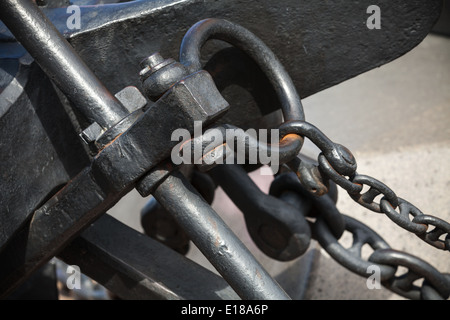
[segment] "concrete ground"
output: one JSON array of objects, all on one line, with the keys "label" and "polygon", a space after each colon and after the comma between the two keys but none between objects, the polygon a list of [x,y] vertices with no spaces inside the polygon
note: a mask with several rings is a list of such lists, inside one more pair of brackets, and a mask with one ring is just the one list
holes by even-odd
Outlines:
[{"label": "concrete ground", "polygon": [[[358,173],[372,176],[384,182],[395,191],[397,195],[413,203],[425,213],[450,221],[450,198],[447,191],[450,186],[450,124],[450,38],[431,34],[417,47],[405,55],[390,63],[303,100],[307,120],[317,126],[334,141],[346,146],[352,151],[358,162]],[[338,264],[314,241],[309,251],[301,258],[289,263],[278,262],[264,256],[254,245],[246,232],[241,214],[219,188],[213,206],[258,259],[294,299],[402,299],[384,288],[371,290],[367,288],[365,278],[355,275]],[[423,259],[442,272],[450,273],[449,253],[435,249],[396,225],[384,215],[373,213],[357,204],[340,188],[338,204],[340,211],[365,223],[377,232],[395,249],[405,251]],[[121,200],[109,213],[138,230],[142,230],[139,220],[139,212],[146,202],[136,192],[132,192]],[[263,190],[268,190],[271,179],[256,172],[251,175]],[[193,245],[188,256],[210,268],[209,264]],[[317,155],[317,149],[307,143],[302,151],[311,156]],[[364,250],[362,255],[369,256],[371,250]],[[348,236],[344,235],[344,243]]]}]

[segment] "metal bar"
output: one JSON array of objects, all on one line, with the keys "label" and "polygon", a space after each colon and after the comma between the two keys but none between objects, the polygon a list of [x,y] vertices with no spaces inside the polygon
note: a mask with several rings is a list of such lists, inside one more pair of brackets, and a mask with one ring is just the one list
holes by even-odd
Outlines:
[{"label": "metal bar", "polygon": [[187,299],[200,300],[223,299],[240,299],[227,283],[219,276],[169,248],[125,225],[107,214],[105,214],[88,228],[57,256],[69,264],[78,265],[83,273],[95,280],[113,292],[122,299],[161,299],[172,300]]},{"label": "metal bar", "polygon": [[1,0],[0,5],[0,18],[31,55],[48,76],[58,87],[76,106],[90,122],[96,122],[106,130],[128,115],[126,108],[112,95],[108,91],[81,59],[72,47],[55,28],[33,1],[29,0]]},{"label": "metal bar", "polygon": [[180,172],[172,172],[156,189],[153,195],[156,199],[175,219],[188,235],[193,242],[242,299],[251,300],[286,300],[290,298],[260,264],[211,207],[190,184]]}]

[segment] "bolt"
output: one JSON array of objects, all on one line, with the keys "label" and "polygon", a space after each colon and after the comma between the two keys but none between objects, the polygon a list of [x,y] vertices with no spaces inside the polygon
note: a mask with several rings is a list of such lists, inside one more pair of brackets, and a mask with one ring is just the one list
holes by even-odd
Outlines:
[{"label": "bolt", "polygon": [[156,52],[141,61],[140,65],[143,69],[139,73],[143,86],[144,93],[154,102],[177,82],[187,76],[187,71],[183,65],[171,58],[165,59],[157,52]]},{"label": "bolt", "polygon": [[104,129],[96,122],[94,122],[84,130],[80,133],[80,136],[86,144],[93,142],[104,133]]},{"label": "bolt", "polygon": [[165,59],[161,56],[159,52],[156,52],[141,61],[140,64],[141,68],[149,67],[152,68],[156,67],[158,64],[162,63]]},{"label": "bolt", "polygon": [[156,52],[144,59],[140,62],[140,65],[142,69],[139,74],[141,78],[141,81],[143,81],[151,75],[160,69],[166,66],[175,62],[175,60],[170,58],[169,59],[165,59],[161,56],[159,52]]}]

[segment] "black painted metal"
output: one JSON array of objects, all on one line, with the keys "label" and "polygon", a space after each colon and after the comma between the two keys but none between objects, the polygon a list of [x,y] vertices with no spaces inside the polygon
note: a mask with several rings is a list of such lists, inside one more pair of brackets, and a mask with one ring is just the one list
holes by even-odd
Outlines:
[{"label": "black painted metal", "polygon": [[[117,92],[126,86],[134,85],[141,89],[141,83],[136,75],[139,70],[138,62],[152,52],[160,52],[165,56],[177,57],[181,39],[190,26],[200,19],[212,17],[224,18],[247,27],[272,49],[291,76],[302,98],[392,60],[410,50],[424,38],[439,15],[441,1],[437,0],[424,2],[419,0],[404,2],[383,1],[378,4],[383,8],[383,28],[376,32],[367,29],[364,23],[367,16],[365,10],[371,1],[357,1],[326,3],[322,1],[302,2],[294,0],[273,2],[269,0],[245,3],[238,1],[228,1],[225,6],[222,1],[150,1],[146,0],[95,6],[81,6],[82,25],[80,30],[68,30],[66,23],[69,15],[64,8],[53,8],[68,2],[60,1],[44,6],[44,12],[71,44],[87,65],[111,92]],[[244,127],[262,124],[261,115],[266,115],[279,107],[275,92],[253,62],[237,50],[225,48],[216,42],[208,42],[204,49],[205,68],[211,72],[218,87],[231,106],[231,111],[220,121]],[[8,179],[1,183],[1,191],[4,196],[10,190],[17,190],[16,194],[27,194],[20,188],[38,185],[41,195],[37,201],[17,201],[16,196],[9,195],[1,198],[1,218],[6,229],[5,239],[18,230],[39,203],[75,175],[66,176],[61,166],[54,165],[46,167],[48,173],[44,175],[36,174],[50,158],[52,163],[62,158],[66,165],[64,169],[78,173],[84,165],[72,155],[66,157],[59,151],[56,158],[41,149],[42,141],[24,131],[18,130],[13,137],[2,132],[3,142],[0,154],[5,155],[10,153],[11,146],[19,141],[29,142],[21,151],[13,156],[17,163],[27,163],[30,173],[20,179],[14,180]],[[1,57],[16,59],[25,52],[6,28],[1,28]],[[43,123],[43,139],[53,142],[54,136],[45,137],[54,127],[48,123],[61,123],[49,114]],[[19,128],[23,122],[22,116],[7,120],[12,128]],[[66,140],[74,132],[69,124],[58,135]],[[14,169],[12,163],[5,166],[15,175],[23,171]],[[282,119],[278,116],[269,121],[270,125],[278,125]],[[5,99],[1,114],[12,105]],[[65,103],[67,113],[72,113],[70,104],[61,96]],[[48,154],[46,159],[38,160],[38,154]],[[51,176],[61,176],[67,177],[52,181]],[[42,81],[40,87],[49,87],[46,81]],[[75,132],[79,133],[80,128],[75,126]],[[55,97],[54,92],[45,95]],[[28,161],[30,155],[36,161]],[[76,123],[75,117],[71,116],[72,122]],[[28,195],[24,198],[35,199]],[[73,140],[70,145],[77,145]]]},{"label": "black painted metal", "polygon": [[50,262],[43,266],[33,274],[30,278],[7,297],[7,300],[58,300],[59,298],[59,291],[57,285],[57,274],[55,265]]},{"label": "black painted metal", "polygon": [[257,37],[245,28],[225,20],[219,19],[205,19],[197,23],[189,29],[183,39],[180,51],[180,62],[184,64],[191,72],[197,71],[202,69],[200,50],[209,39],[217,39],[225,41],[240,49],[250,56],[258,65],[267,77],[276,91],[279,99],[285,120],[304,120],[305,116],[303,111],[303,107],[296,89],[289,75],[274,53]]},{"label": "black painted metal", "polygon": [[266,299],[285,300],[290,298],[283,290],[271,277],[211,207],[179,172],[174,172],[159,185],[154,193],[156,199],[175,219],[211,263],[242,299]]},{"label": "black painted metal", "polygon": [[[317,174],[320,175],[319,184],[328,179],[333,181],[347,191],[350,197],[360,205],[376,213],[384,213],[399,226],[405,229],[413,232],[429,244],[441,250],[449,250],[449,239],[450,225],[449,223],[431,215],[425,215],[416,207],[410,203],[398,197],[395,192],[382,182],[370,176],[360,174],[356,172],[357,167],[356,160],[350,151],[344,146],[333,142],[321,131],[313,125],[305,121],[287,121],[280,126],[281,136],[294,133],[308,138],[323,152],[318,155],[318,169]],[[436,228],[431,231],[427,232],[428,224],[434,225]],[[311,182],[308,178],[305,187],[310,190]],[[370,187],[368,191],[361,193],[365,184]],[[379,203],[373,200],[379,195],[383,196]],[[410,213],[415,217],[412,221],[408,218]],[[446,234],[445,239],[438,238]],[[290,166],[295,169],[298,165]],[[399,207],[400,212],[394,211]],[[298,161],[295,159],[290,162]],[[299,171],[295,174],[300,175]]]},{"label": "black painted metal", "polygon": [[410,299],[419,300],[421,297],[421,288],[413,284],[417,279],[424,278],[428,281],[428,286],[431,286],[443,299],[447,299],[450,295],[450,283],[449,278],[442,274],[432,266],[426,262],[412,255],[403,252],[390,249],[384,249],[382,250],[377,250],[369,257],[369,261],[393,267],[402,266],[407,268],[407,272],[408,273],[386,279],[382,282],[384,286],[397,293]]},{"label": "black painted metal", "polygon": [[87,229],[57,256],[69,264],[78,265],[83,272],[100,283],[120,298],[137,300],[148,299],[197,299],[201,300],[222,299],[231,300],[239,298],[223,279],[210,271],[150,238],[126,226],[107,214],[105,214]]},{"label": "black painted metal", "polygon": [[[378,234],[358,221],[345,215],[346,230],[350,231],[353,235],[353,241],[352,246],[348,249],[344,248],[332,234],[323,219],[318,219],[315,225],[313,234],[318,240],[321,246],[338,262],[350,270],[362,276],[368,276],[367,269],[372,263],[364,260],[361,256],[361,249],[364,244],[368,244],[375,250],[386,249],[391,248]],[[380,266],[380,273],[381,281],[390,278],[395,274],[396,268],[388,266]]]},{"label": "black painted metal", "polygon": [[144,230],[145,234],[169,247],[183,255],[188,253],[190,246],[190,241],[186,233],[166,210],[158,203],[154,197],[151,197],[150,199],[141,211],[141,224]]},{"label": "black painted metal", "polygon": [[[334,85],[393,60],[415,47],[429,32],[439,17],[442,0],[424,0],[401,1],[381,0],[376,3],[382,10],[383,21],[381,30],[369,30],[366,25],[368,6],[374,4],[371,0],[336,2],[285,0],[274,2],[270,0],[243,2],[239,0],[219,1],[186,0],[182,1],[164,0],[157,1],[143,0],[106,5],[80,7],[83,22],[80,30],[68,30],[66,23],[68,15],[64,9],[46,9],[46,13],[61,33],[65,35],[83,59],[113,93],[130,84],[140,87],[139,79],[134,76],[139,70],[137,63],[153,52],[159,52],[166,57],[178,57],[179,43],[188,29],[200,20],[208,18],[223,18],[238,24],[253,32],[274,52],[290,75],[302,98]],[[233,93],[229,89],[225,97],[237,110],[251,101],[247,95]],[[204,61],[208,61],[211,54],[217,51],[217,46],[224,47],[216,43],[206,46]],[[246,74],[246,65],[240,64],[234,68],[244,67],[238,74]],[[252,102],[251,112],[259,112]],[[121,70],[118,78],[116,70]],[[226,121],[237,125],[241,123]],[[239,103],[239,98],[245,99]]]},{"label": "black painted metal", "polygon": [[29,219],[32,213],[86,166],[89,164],[89,158],[76,132],[72,116],[65,111],[50,81],[36,64],[22,58],[17,75],[14,79],[0,94],[0,170],[1,174],[0,185],[0,251],[21,226]]},{"label": "black painted metal", "polygon": [[97,155],[92,165],[102,179],[107,180],[110,187],[121,191],[127,184],[140,178],[153,167],[170,156],[172,149],[179,141],[171,141],[172,133],[177,129],[183,128],[193,134],[195,121],[200,121],[206,127],[225,112],[229,106],[217,90],[209,75],[205,70],[188,76],[173,86],[124,133],[112,142]]},{"label": "black painted metal", "polygon": [[77,53],[55,28],[33,1],[23,0],[8,0],[0,2],[0,18],[45,72],[50,79],[60,88],[90,122],[96,122],[106,130],[128,115],[127,109],[120,104],[114,96],[110,94],[103,85],[79,57]]},{"label": "black painted metal", "polygon": [[[145,206],[141,209],[141,224],[146,234],[156,240],[182,254],[187,254],[190,247],[190,240],[186,233],[166,210],[152,196]],[[192,185],[201,195],[207,203],[212,204],[215,195],[216,185],[210,176],[195,169],[192,166],[183,168],[189,168],[188,177]],[[161,170],[153,170],[148,177],[143,179],[147,181],[155,181],[159,183],[170,174],[172,168],[168,166],[166,172],[162,174]],[[144,187],[145,183],[141,180],[139,186]],[[157,166],[161,168],[163,166]]]},{"label": "black painted metal", "polygon": [[[14,237],[13,243],[0,252],[0,259],[9,263],[0,265],[0,293],[7,294],[37,268],[50,258],[85,227],[114,205],[119,199],[134,187],[134,183],[160,162],[169,157],[171,149],[175,146],[176,142],[170,139],[172,131],[182,127],[193,133],[194,120],[201,121],[206,125],[225,111],[228,106],[213,85],[211,79],[204,70],[186,78],[175,85],[137,120],[129,129],[114,140],[95,157],[92,163],[73,179],[66,186],[34,213],[32,221]],[[152,134],[157,134],[161,141],[157,144],[147,138]],[[160,123],[168,123],[161,128]],[[26,242],[32,240],[32,245]]]},{"label": "black painted metal", "polygon": [[241,166],[236,164],[225,164],[220,165],[209,171],[216,183],[220,185],[230,198],[243,213],[249,233],[255,243],[264,253],[273,258],[282,261],[288,261],[300,257],[308,248],[310,243],[311,235],[310,229],[304,217],[307,213],[303,213],[305,208],[295,207],[271,195],[268,195],[261,191],[258,186],[254,183]]},{"label": "black painted metal", "polygon": [[[289,191],[289,200],[292,205],[308,200],[311,206],[305,214],[316,218],[316,222],[311,222],[312,235],[327,252],[340,264],[351,271],[363,277],[369,277],[375,269],[380,282],[388,289],[407,298],[412,299],[444,300],[448,298],[450,293],[450,278],[448,274],[441,273],[431,265],[419,258],[408,253],[394,250],[375,232],[367,226],[355,219],[341,214],[337,209],[334,201],[327,195],[318,197],[312,194],[304,188],[294,172],[284,172],[276,177],[271,186],[270,194],[281,195],[284,191]],[[424,240],[440,249],[445,249],[445,241],[438,238],[448,232],[448,223],[436,217],[424,215],[415,207],[409,203],[399,198],[401,208],[400,212],[401,218],[392,219],[398,224],[408,226],[408,230],[418,234]],[[345,246],[339,241],[345,230],[352,234],[352,242],[350,246]],[[362,249],[367,243],[374,251],[371,256],[367,259],[362,256]],[[407,272],[397,276],[398,266],[407,267]],[[422,228],[410,228],[413,223],[422,223]],[[412,223],[406,216],[411,212],[415,215]],[[435,226],[433,230],[425,232],[428,224]],[[420,284],[415,282],[421,278],[425,280]],[[370,182],[371,185],[380,186],[380,184]],[[370,205],[368,209],[375,210]],[[372,181],[364,178],[363,181]],[[384,204],[389,202],[384,200]]]},{"label": "black painted metal", "polygon": [[90,169],[86,168],[61,190],[34,213],[31,221],[26,223],[24,227],[12,237],[0,254],[0,297],[5,297],[20,284],[38,268],[54,256],[83,229],[86,227],[118,201],[131,188],[124,190],[124,194],[116,194],[104,190],[98,185]]},{"label": "black painted metal", "polygon": [[[159,100],[144,112],[139,111],[128,117],[129,110],[117,101],[86,67],[72,49],[31,2],[1,2],[2,18],[50,77],[91,122],[98,122],[107,132],[105,141],[97,141],[101,152],[94,158],[91,166],[84,169],[60,191],[35,212],[31,221],[25,222],[37,205],[38,198],[42,202],[60,187],[53,184],[41,193],[14,224],[8,225],[9,235],[4,238],[9,242],[0,253],[1,261],[9,262],[0,265],[0,293],[5,295],[72,240],[140,181],[141,192],[155,191],[155,196],[185,229],[208,258],[241,297],[248,299],[284,299],[289,298],[234,236],[183,176],[155,166],[166,158],[171,147],[169,136],[173,129],[183,127],[192,131],[193,120],[201,120],[206,126],[217,120],[228,107],[206,71],[190,75],[170,61],[157,70],[152,70],[165,61],[147,59],[143,87],[150,97]],[[410,49],[425,36],[436,17],[440,1],[426,2],[412,1],[404,4],[394,3],[383,14],[384,30],[371,38],[364,27],[355,32],[343,32],[344,38],[336,37],[341,31],[353,30],[356,23],[368,3],[357,1],[344,5],[328,6],[322,2],[310,4],[286,1],[286,9],[315,10],[325,17],[339,15],[334,9],[339,8],[344,23],[334,23],[330,33],[328,21],[319,21],[314,16],[314,23],[306,24],[311,32],[322,36],[309,38],[309,34],[292,32],[299,27],[296,23],[287,23],[285,11],[268,9],[268,18],[273,14],[282,33],[268,36],[268,43],[274,44],[294,75],[294,84],[286,82],[286,74],[264,45],[248,35],[247,30],[220,20],[204,21],[195,26],[192,32],[209,25],[191,47],[199,58],[199,49],[209,36],[227,40],[247,52],[263,69],[275,88],[268,95],[278,92],[286,120],[302,118],[301,104],[293,85],[302,85],[304,96],[322,89],[397,57]],[[103,80],[107,79],[108,88],[127,81],[132,68],[122,68],[121,78],[110,65],[118,61],[135,65],[135,57],[143,52],[165,51],[173,45],[178,23],[190,26],[185,21],[206,13],[223,14],[223,5],[216,1],[177,1],[136,1],[106,8],[100,15],[97,8],[83,8],[83,16],[87,19],[82,31],[66,35],[87,59]],[[285,134],[305,135],[320,147],[324,153],[317,175],[324,171],[339,184],[343,176],[350,176],[351,187],[359,186],[355,160],[347,149],[332,142],[310,124],[298,121],[281,126]],[[356,252],[366,242],[383,243],[371,231],[347,221],[347,228],[355,231],[356,239],[352,250]],[[236,20],[250,23],[256,8],[270,8],[271,3],[262,1],[239,12]],[[146,37],[154,27],[171,28],[166,42],[146,41]],[[314,224],[323,241],[335,242],[338,233],[323,230],[326,214]],[[244,124],[278,108],[277,103],[265,110],[263,106],[256,114],[245,107]],[[226,91],[218,75],[223,65],[219,63],[207,65],[220,89]],[[270,23],[255,25],[262,37],[273,34],[274,26]],[[434,279],[444,282],[442,275],[433,271],[430,284],[445,296],[448,290],[442,290]],[[46,11],[62,28],[65,21],[60,9]],[[292,58],[292,51],[287,48],[303,49],[306,55],[300,61],[310,63],[305,65]],[[354,41],[368,56],[358,60],[360,52],[348,47]],[[2,122],[11,106],[6,103],[0,110]],[[71,114],[71,107],[59,93],[67,113]],[[170,78],[164,78],[166,67],[173,68]],[[201,9],[193,15],[186,14],[187,9]],[[166,23],[169,15],[176,18],[173,25]],[[165,50],[147,50],[149,46],[159,46]],[[110,38],[119,35],[118,29],[126,41]],[[418,220],[437,224],[436,218]],[[416,269],[421,264],[415,260],[409,266]],[[365,199],[370,204],[374,195],[372,191]],[[239,42],[243,39],[249,40],[249,48]],[[63,174],[58,180],[66,182],[69,177]],[[293,197],[287,197],[288,202],[299,204]],[[405,13],[403,19],[388,19]],[[281,35],[288,30],[289,42]],[[108,265],[111,257],[107,254],[103,257]],[[361,264],[357,262],[356,272],[361,273]],[[129,49],[140,42],[139,50]],[[227,121],[239,114],[233,111]],[[86,51],[97,48],[97,55]],[[323,210],[337,216],[324,205]],[[337,257],[345,257],[345,253],[338,251]],[[307,14],[301,21],[305,23],[310,18]],[[11,39],[6,31],[2,39]],[[237,101],[239,96],[232,94],[232,100]],[[398,199],[395,195],[390,200],[391,204]],[[36,152],[36,147],[30,147],[31,153]],[[162,33],[152,33],[163,39]],[[96,59],[106,59],[102,65]],[[375,50],[366,46],[376,44]],[[48,137],[44,135],[42,140],[47,143]],[[35,35],[33,27],[40,27]],[[244,105],[244,98],[236,106]],[[437,235],[430,233],[427,240]],[[296,15],[304,12],[292,10]],[[147,71],[153,74],[147,79]],[[448,222],[441,233],[446,232]],[[254,53],[255,49],[265,54]],[[351,194],[360,192],[352,189]],[[411,28],[410,17],[414,19]],[[13,195],[7,201],[14,201]]]},{"label": "black painted metal", "polygon": [[[416,233],[420,238],[429,244],[437,248],[444,250],[450,251],[450,223],[439,218],[434,216],[428,215],[419,215],[414,217],[412,221],[413,223],[421,225],[426,225],[428,229],[431,226],[435,228],[427,232],[420,233]],[[441,240],[440,237],[446,233],[445,239]]]},{"label": "black painted metal", "polygon": [[328,161],[339,174],[347,176],[351,176],[355,173],[357,166],[355,158],[347,148],[332,141],[316,127],[312,124],[304,121],[289,121],[284,123],[280,127],[280,134],[282,137],[290,134],[297,134],[303,137],[309,138],[321,151]]},{"label": "black painted metal", "polygon": [[[153,107],[148,109],[129,129],[108,144],[94,159],[93,164],[74,179],[60,192],[36,212],[30,225],[19,233],[12,245],[2,252],[4,260],[15,261],[3,266],[1,286],[3,294],[7,294],[40,265],[60,250],[63,245],[69,241],[117,200],[132,187],[132,183],[148,170],[155,165],[155,156],[161,160],[168,155],[171,145],[166,143],[174,129],[185,127],[192,128],[194,120],[201,121],[207,124],[220,115],[228,106],[221,96],[214,92],[214,85],[208,85],[209,80],[205,72],[198,72],[183,79],[175,79],[176,83],[170,89]],[[183,201],[179,203],[183,208],[200,210],[200,220],[191,219],[201,224],[180,222],[194,241],[207,256],[213,264],[242,297],[249,299],[267,298],[284,299],[289,298],[270,276],[264,270],[207,204],[201,211],[201,203],[195,200],[196,193],[190,196],[184,194]],[[170,200],[186,193],[180,183],[176,189],[170,175],[165,182],[161,183],[155,191],[155,197],[159,199],[168,211],[176,217],[178,212],[170,209]],[[170,125],[164,127],[158,136],[164,143],[164,147],[155,150],[154,146],[147,145],[147,139],[143,138],[146,128],[155,128],[164,120],[159,116],[163,107],[164,116],[173,115],[172,121],[165,119]],[[204,232],[209,232],[208,223],[212,223],[219,229],[211,234],[218,242],[215,249],[205,242]],[[130,166],[129,160],[140,160],[135,166]],[[33,246],[27,245],[29,240],[33,240]],[[148,121],[157,121],[153,126]],[[178,108],[169,113],[171,107]],[[133,151],[133,158],[128,153]],[[162,188],[164,195],[159,193]]]},{"label": "black painted metal", "polygon": [[318,217],[319,216],[324,220],[334,236],[339,239],[342,235],[345,229],[345,220],[336,207],[337,197],[337,187],[331,181],[329,188],[329,194],[318,196],[308,190],[301,182],[301,181],[294,172],[285,172],[276,176],[270,187],[269,193],[274,196],[281,197],[288,191],[288,197],[299,212],[306,216]]}]

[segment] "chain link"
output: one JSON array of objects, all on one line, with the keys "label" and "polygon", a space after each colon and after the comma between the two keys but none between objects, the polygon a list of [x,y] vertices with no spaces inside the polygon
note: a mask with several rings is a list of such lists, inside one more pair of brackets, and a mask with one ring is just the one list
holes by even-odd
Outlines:
[{"label": "chain link", "polygon": [[319,169],[322,174],[327,177],[345,190],[351,194],[355,194],[361,192],[364,187],[360,184],[353,183],[351,180],[352,177],[357,174],[356,172],[352,175],[350,179],[347,179],[336,171],[328,161],[324,154],[320,154],[318,157]]},{"label": "chain link", "polygon": [[[421,298],[424,300],[444,300],[444,299],[435,288],[431,285],[427,279],[425,279],[422,285],[421,290]],[[450,274],[445,273],[447,274],[443,274],[445,278],[447,283],[450,283]]]},{"label": "chain link", "polygon": [[[385,249],[381,250],[377,250],[369,257],[369,261],[384,265],[390,265],[394,267],[402,266],[408,268],[407,272],[399,276],[395,276],[387,280],[382,281],[382,283],[385,287],[394,292],[409,299],[418,300],[423,298],[422,290],[433,290],[434,293],[438,294],[441,299],[447,299],[450,294],[450,279],[426,262],[419,258],[407,253],[389,249]],[[414,285],[415,281],[422,278],[426,281],[426,287]]]},{"label": "chain link", "polygon": [[[321,246],[335,261],[349,270],[361,276],[366,277],[370,276],[369,267],[376,266],[380,269],[379,277],[382,285],[393,292],[406,298],[414,300],[424,299],[435,300],[446,300],[450,295],[450,275],[441,273],[431,265],[419,258],[410,254],[392,249],[386,241],[373,230],[361,222],[343,214],[346,224],[345,229],[353,235],[353,242],[350,248],[345,248],[339,242],[339,238],[334,236],[325,220],[319,217],[313,225],[313,238],[317,240]],[[362,258],[362,248],[365,244],[369,244],[374,251],[367,260]],[[397,276],[396,273],[399,266],[407,268],[407,272]],[[421,285],[415,285],[415,280],[424,279]]]},{"label": "chain link", "polygon": [[[430,225],[435,226],[435,229],[431,230],[432,231],[417,234],[420,238],[429,244],[439,249],[446,250],[450,250],[450,224],[443,220],[433,216],[429,215],[421,215],[419,216],[415,216],[412,222],[417,224],[429,226]],[[440,240],[439,237],[443,235],[443,234],[447,234],[445,240]]]},{"label": "chain link", "polygon": [[382,199],[380,205],[382,212],[387,216],[395,223],[406,230],[412,232],[416,234],[424,234],[427,230],[427,226],[423,224],[416,223],[410,220],[409,216],[412,215],[415,217],[423,215],[423,214],[418,208],[402,198],[398,198],[398,204],[399,213],[392,206],[388,200]]},{"label": "chain link", "polygon": [[[318,218],[314,224],[313,231],[313,236],[330,256],[347,269],[361,276],[368,276],[367,271],[369,267],[377,263],[375,263],[362,259],[362,248],[365,244],[369,244],[372,249],[377,250],[391,248],[384,239],[371,229],[357,220],[343,214],[345,221],[345,230],[351,232],[353,236],[353,242],[350,248],[346,248],[339,243],[339,238],[335,237],[324,219]],[[383,265],[377,265],[380,269],[380,276],[381,280],[386,280],[392,278],[396,271],[395,267]]]},{"label": "chain link", "polygon": [[380,213],[382,212],[379,204],[373,201],[378,195],[383,195],[385,199],[389,202],[394,209],[398,206],[398,199],[395,193],[388,187],[383,183],[376,179],[369,176],[357,174],[351,178],[352,183],[362,185],[366,185],[370,187],[368,191],[362,194],[358,192],[359,193],[354,193],[348,192],[351,198],[359,204],[375,212]]}]

